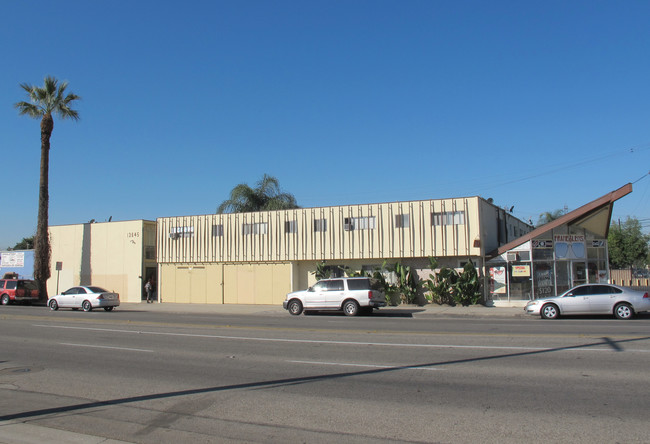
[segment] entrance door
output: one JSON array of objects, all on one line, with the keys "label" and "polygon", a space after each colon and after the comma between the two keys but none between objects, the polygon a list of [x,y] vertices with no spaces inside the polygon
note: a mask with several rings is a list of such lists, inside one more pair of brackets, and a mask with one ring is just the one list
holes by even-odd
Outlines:
[{"label": "entrance door", "polygon": [[572,261],[572,286],[575,286],[587,283],[587,275],[586,270],[587,270],[585,262]]}]

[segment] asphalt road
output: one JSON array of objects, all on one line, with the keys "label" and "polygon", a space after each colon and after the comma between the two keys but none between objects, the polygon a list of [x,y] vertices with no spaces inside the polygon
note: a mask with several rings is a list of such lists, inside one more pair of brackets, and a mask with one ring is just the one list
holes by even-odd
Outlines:
[{"label": "asphalt road", "polygon": [[[386,312],[381,316],[350,318],[333,314],[295,317],[275,312],[268,315],[158,312],[138,310],[94,311],[89,313],[66,311],[52,312],[42,307],[0,307],[0,442],[15,442],[18,431],[47,433],[48,441],[106,442],[105,438],[136,443],[217,442],[434,442],[453,443],[590,442],[649,442],[650,382],[650,321],[648,317],[620,322],[606,317],[565,319],[551,322],[529,317],[414,317],[405,312]],[[59,435],[65,431],[84,435]]]}]

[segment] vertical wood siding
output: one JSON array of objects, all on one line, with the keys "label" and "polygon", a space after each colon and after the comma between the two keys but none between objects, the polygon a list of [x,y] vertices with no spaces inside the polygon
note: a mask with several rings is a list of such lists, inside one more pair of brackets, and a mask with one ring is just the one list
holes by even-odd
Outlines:
[{"label": "vertical wood siding", "polygon": [[[312,208],[262,212],[171,217],[159,218],[157,237],[159,263],[224,262],[246,262],[402,258],[437,256],[479,256],[481,249],[473,246],[473,240],[480,239],[479,220],[479,197]],[[460,212],[464,212],[464,224],[433,225],[432,213]],[[409,227],[396,227],[397,218],[402,215],[408,217]],[[345,230],[345,219],[358,221],[355,230]],[[327,231],[315,231],[315,222],[325,220]],[[374,218],[374,228],[358,229],[363,225]],[[286,232],[289,227],[296,228],[295,232]],[[252,233],[247,235],[245,224]]]}]

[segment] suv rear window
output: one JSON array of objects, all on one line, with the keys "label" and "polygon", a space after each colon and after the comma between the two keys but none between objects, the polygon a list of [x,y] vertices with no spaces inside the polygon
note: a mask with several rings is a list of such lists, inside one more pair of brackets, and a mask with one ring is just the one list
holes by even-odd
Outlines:
[{"label": "suv rear window", "polygon": [[38,290],[38,286],[37,286],[35,281],[18,281],[17,289],[21,289],[34,290]]},{"label": "suv rear window", "polygon": [[370,284],[370,280],[368,279],[351,279],[349,280],[348,281],[348,286],[349,290],[369,290],[371,289]]}]

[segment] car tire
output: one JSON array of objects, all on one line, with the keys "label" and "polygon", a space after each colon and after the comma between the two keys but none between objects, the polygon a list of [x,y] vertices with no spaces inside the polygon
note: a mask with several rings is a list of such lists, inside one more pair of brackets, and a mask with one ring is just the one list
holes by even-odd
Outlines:
[{"label": "car tire", "polygon": [[300,315],[303,311],[303,307],[302,303],[298,300],[291,300],[288,305],[288,310],[291,315]]},{"label": "car tire", "polygon": [[343,311],[346,316],[356,316],[359,312],[360,308],[358,303],[354,300],[348,300],[344,302],[343,307]]},{"label": "car tire", "polygon": [[9,295],[5,294],[0,298],[0,303],[3,305],[9,305],[11,301],[10,300]]},{"label": "car tire", "polygon": [[114,307],[112,306],[107,306],[109,307],[104,307],[104,310],[108,312],[113,310]]},{"label": "car tire", "polygon": [[632,318],[634,314],[633,308],[629,304],[625,303],[618,303],[614,308],[614,314],[617,319],[623,320],[627,320]]},{"label": "car tire", "polygon": [[84,300],[86,301],[83,301],[82,306],[83,311],[88,312],[90,312],[92,309],[92,305],[88,300]]},{"label": "car tire", "polygon": [[556,319],[558,318],[560,314],[558,306],[554,304],[545,304],[540,310],[540,314],[543,319]]},{"label": "car tire", "polygon": [[59,306],[56,300],[51,300],[49,304],[49,308],[53,311],[55,311],[59,309]]}]

